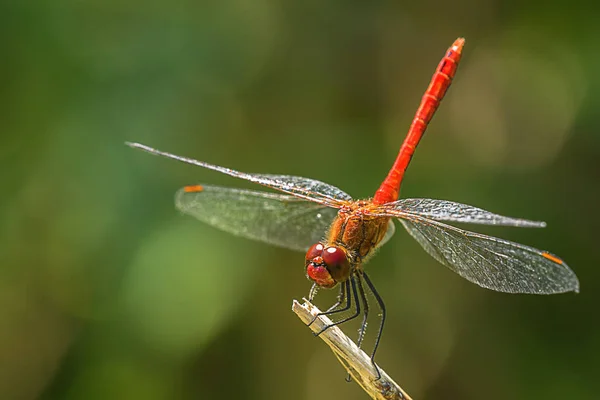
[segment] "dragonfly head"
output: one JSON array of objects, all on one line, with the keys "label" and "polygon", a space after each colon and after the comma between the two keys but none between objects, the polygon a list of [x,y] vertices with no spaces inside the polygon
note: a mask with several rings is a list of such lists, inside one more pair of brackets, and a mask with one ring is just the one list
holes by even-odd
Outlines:
[{"label": "dragonfly head", "polygon": [[306,254],[305,260],[306,266],[306,272],[309,279],[313,281],[319,286],[325,288],[333,288],[338,282],[342,282],[348,279],[351,270],[349,261],[346,252],[342,247],[332,246],[327,247],[321,243],[317,243],[309,248]]}]

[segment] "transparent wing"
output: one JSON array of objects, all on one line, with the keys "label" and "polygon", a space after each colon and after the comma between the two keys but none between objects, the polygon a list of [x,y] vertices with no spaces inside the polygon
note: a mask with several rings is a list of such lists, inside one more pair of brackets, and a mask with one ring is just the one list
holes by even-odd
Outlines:
[{"label": "transparent wing", "polygon": [[309,247],[323,238],[337,212],[334,208],[327,207],[292,196],[279,194],[203,185],[194,187],[196,191],[190,192],[183,188],[176,193],[175,199],[176,207],[184,213],[192,216],[203,222],[230,233],[248,238],[299,251],[306,251]]},{"label": "transparent wing", "polygon": [[395,225],[392,219],[390,219],[388,223],[388,228],[384,237],[381,241],[376,247],[380,247],[389,241],[392,236],[394,235],[395,231]]},{"label": "transparent wing", "polygon": [[450,201],[430,199],[402,199],[394,202],[385,204],[374,210],[374,213],[378,215],[393,216],[403,218],[415,215],[421,216],[426,218],[441,221],[448,221],[478,224],[523,227],[545,227],[547,223],[540,221],[534,221],[518,218],[508,217],[492,213],[488,211],[475,207]]},{"label": "transparent wing", "polygon": [[140,149],[149,153],[177,160],[186,163],[202,167],[235,177],[249,181],[307,200],[313,201],[331,207],[339,208],[347,201],[352,200],[351,196],[339,189],[323,182],[307,178],[285,175],[279,175],[246,173],[223,167],[161,151],[142,144],[126,142],[129,147]]},{"label": "transparent wing", "polygon": [[466,231],[439,222],[417,217],[400,220],[406,229],[421,245],[434,258],[468,280],[483,287],[501,292],[518,293],[551,294],[572,291],[579,292],[579,283],[576,276],[563,260],[549,253],[531,247],[484,235]]}]

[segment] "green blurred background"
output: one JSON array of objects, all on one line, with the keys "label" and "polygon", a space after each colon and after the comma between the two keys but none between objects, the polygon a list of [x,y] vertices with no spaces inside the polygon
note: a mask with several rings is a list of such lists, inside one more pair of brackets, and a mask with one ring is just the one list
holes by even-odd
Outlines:
[{"label": "green blurred background", "polygon": [[[172,195],[182,185],[200,183],[253,187],[241,181],[130,149],[123,144],[127,139],[243,171],[301,175],[332,183],[358,198],[371,196],[388,170],[437,63],[457,36],[468,39],[458,75],[409,168],[401,196],[451,199],[508,215],[548,221],[546,230],[491,228],[482,231],[551,251],[566,259],[581,280],[581,293],[552,296],[506,295],[481,289],[434,262],[401,228],[367,267],[389,308],[389,319],[377,360],[415,399],[598,398],[600,373],[599,271],[597,249],[600,196],[600,28],[598,7],[591,2],[444,1],[302,1],[280,0],[186,1],[34,1],[4,1],[0,7],[1,76],[0,163],[3,193],[0,199],[0,399],[365,399],[358,385],[344,382],[344,371],[327,348],[290,312],[291,300],[307,295],[310,285],[304,276],[303,255],[228,235],[176,212]],[[327,308],[335,294],[321,292],[316,304]],[[354,336],[357,326],[349,323],[343,329]]]}]

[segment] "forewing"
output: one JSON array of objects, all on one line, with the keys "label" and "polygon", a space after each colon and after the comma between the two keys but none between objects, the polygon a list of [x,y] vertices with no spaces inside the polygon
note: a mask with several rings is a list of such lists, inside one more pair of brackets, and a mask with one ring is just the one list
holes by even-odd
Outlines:
[{"label": "forewing", "polygon": [[496,238],[459,229],[439,222],[416,217],[400,220],[406,229],[421,245],[434,258],[468,280],[483,287],[501,292],[518,293],[550,294],[572,291],[579,292],[579,283],[576,276],[563,260],[549,253],[531,247]]},{"label": "forewing", "polygon": [[184,189],[177,191],[175,200],[176,206],[183,213],[193,216],[199,220],[229,233],[287,248],[304,252],[309,247],[323,238],[333,219],[337,215],[337,210],[329,207],[325,207],[313,202],[302,200],[294,196],[213,186],[198,185],[192,193]]},{"label": "forewing", "polygon": [[508,217],[492,213],[488,211],[475,207],[450,201],[430,199],[401,199],[392,203],[385,204],[374,210],[374,213],[378,215],[395,216],[400,218],[409,217],[415,215],[439,221],[447,221],[468,223],[490,225],[496,225],[522,227],[546,227],[545,222],[539,221],[534,221],[518,218]]},{"label": "forewing", "polygon": [[301,177],[285,175],[274,175],[268,174],[246,173],[189,158],[158,150],[142,144],[126,142],[128,146],[142,150],[152,154],[174,159],[181,162],[198,166],[252,182],[304,199],[309,200],[333,207],[340,207],[347,201],[352,200],[351,196],[336,187],[317,180]]}]

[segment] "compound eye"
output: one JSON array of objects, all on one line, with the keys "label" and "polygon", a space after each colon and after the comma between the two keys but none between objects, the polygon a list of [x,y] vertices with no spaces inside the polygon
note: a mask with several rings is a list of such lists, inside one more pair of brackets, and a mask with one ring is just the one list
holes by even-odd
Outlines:
[{"label": "compound eye", "polygon": [[322,256],[324,261],[327,266],[332,267],[338,266],[342,264],[347,263],[347,258],[345,252],[341,249],[337,247],[328,247],[322,252]]},{"label": "compound eye", "polygon": [[305,259],[307,263],[312,261],[314,258],[319,257],[323,255],[324,245],[320,243],[317,243],[312,246],[309,249],[306,254]]},{"label": "compound eye", "polygon": [[324,262],[331,274],[334,279],[339,282],[346,280],[350,274],[350,264],[347,257],[346,252],[342,249],[338,247],[327,247],[322,253],[323,262]]}]

